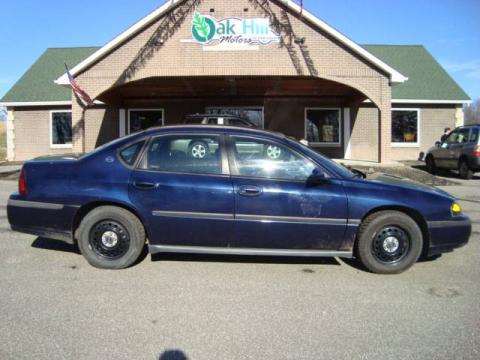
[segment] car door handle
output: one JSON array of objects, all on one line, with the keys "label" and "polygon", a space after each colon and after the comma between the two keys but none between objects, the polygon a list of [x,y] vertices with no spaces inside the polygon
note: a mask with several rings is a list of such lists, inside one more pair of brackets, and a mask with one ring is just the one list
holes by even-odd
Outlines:
[{"label": "car door handle", "polygon": [[132,185],[134,185],[134,187],[140,190],[153,190],[159,187],[158,186],[158,185],[153,183],[143,182],[136,182]]},{"label": "car door handle", "polygon": [[248,196],[250,197],[259,196],[263,193],[262,189],[256,186],[241,186],[239,189],[238,193],[243,196]]}]

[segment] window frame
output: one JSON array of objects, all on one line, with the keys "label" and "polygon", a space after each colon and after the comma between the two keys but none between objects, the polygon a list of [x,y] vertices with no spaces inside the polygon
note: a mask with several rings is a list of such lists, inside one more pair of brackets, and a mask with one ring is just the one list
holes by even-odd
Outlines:
[{"label": "window frame", "polygon": [[131,119],[131,112],[137,111],[140,112],[162,112],[162,122],[161,126],[164,127],[165,125],[165,109],[163,108],[129,108],[127,111],[127,129],[126,134],[128,135],[132,134],[131,131],[130,127]]},{"label": "window frame", "polygon": [[[239,105],[241,106],[209,106],[205,108],[205,113],[209,115],[209,110],[217,109],[222,110],[233,110],[240,109],[251,110],[261,110],[262,112],[262,123],[260,128],[258,129],[265,129],[265,110],[264,106],[243,106]],[[231,117],[233,115],[229,114],[210,114],[212,115],[216,115],[220,118],[221,117],[225,118],[230,116]],[[223,124],[218,124],[221,125],[225,125]]]},{"label": "window frame", "polygon": [[343,115],[342,108],[338,107],[306,107],[304,110],[304,139],[308,140],[307,123],[308,119],[307,117],[308,111],[313,110],[334,110],[338,111],[339,117],[339,142],[309,142],[309,145],[316,147],[342,147],[343,135]]},{"label": "window frame", "polygon": [[[50,148],[53,149],[73,149],[73,114],[72,110],[51,110],[50,113],[49,129],[50,137]],[[70,113],[71,115],[72,127],[72,143],[70,144],[53,144],[53,118],[55,113]]]},{"label": "window frame", "polygon": [[240,174],[238,169],[234,148],[235,144],[233,138],[241,138],[255,140],[255,141],[270,142],[278,146],[286,148],[294,154],[307,161],[313,164],[315,168],[321,168],[327,176],[328,179],[332,178],[332,174],[324,167],[311,158],[300,152],[288,145],[272,139],[259,136],[239,134],[226,134],[226,140],[230,173],[232,178],[241,179],[248,179],[268,181],[298,183],[304,184],[306,180],[297,180],[274,178],[258,177],[243,175]]},{"label": "window frame", "polygon": [[[227,146],[225,135],[221,133],[207,133],[175,132],[174,133],[162,134],[151,136],[145,144],[140,155],[137,160],[133,168],[137,171],[147,172],[159,174],[172,174],[196,176],[223,177],[230,177],[231,172],[228,159]],[[148,150],[153,141],[162,137],[177,137],[175,136],[210,137],[217,137],[219,140],[219,144],[221,151],[220,159],[222,171],[220,174],[209,174],[185,172],[158,170],[151,170],[146,167],[148,159]]]},{"label": "window frame", "polygon": [[390,142],[392,147],[403,148],[419,148],[421,143],[421,109],[419,108],[392,108],[391,111],[391,118],[390,120],[391,124],[391,128],[393,124],[393,112],[396,111],[409,111],[413,112],[413,111],[417,113],[417,135],[416,140],[418,140],[414,143],[406,142],[394,142],[393,139],[392,133],[390,133]]}]

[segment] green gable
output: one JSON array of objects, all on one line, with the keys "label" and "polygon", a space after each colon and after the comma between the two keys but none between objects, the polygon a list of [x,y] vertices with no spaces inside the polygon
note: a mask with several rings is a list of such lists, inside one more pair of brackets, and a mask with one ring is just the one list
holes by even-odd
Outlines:
[{"label": "green gable", "polygon": [[83,48],[51,48],[46,50],[41,56],[20,79],[7,93],[0,101],[3,102],[36,102],[59,101],[71,101],[71,90],[65,87],[55,84],[54,80],[65,73],[65,64],[72,68],[90,55],[98,49],[97,47],[87,47]]},{"label": "green gable", "polygon": [[408,45],[404,46],[388,45],[362,45],[365,49],[410,79],[407,82],[393,86],[392,93],[392,99],[439,100],[471,100],[465,92],[452,78],[427,50],[422,46]]}]

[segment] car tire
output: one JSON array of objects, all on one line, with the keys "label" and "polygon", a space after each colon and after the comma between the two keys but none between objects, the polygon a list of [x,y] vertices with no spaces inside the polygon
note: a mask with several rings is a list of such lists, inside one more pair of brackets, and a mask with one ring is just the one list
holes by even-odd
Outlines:
[{"label": "car tire", "polygon": [[423,247],[423,237],[421,229],[413,219],[404,213],[396,211],[380,211],[369,216],[364,220],[359,228],[356,245],[356,254],[361,262],[369,271],[379,274],[396,274],[404,272],[417,262],[422,253]]},{"label": "car tire", "polygon": [[79,248],[82,254],[92,266],[103,269],[122,269],[127,268],[134,264],[139,258],[145,245],[146,239],[144,226],[138,218],[128,210],[119,207],[111,206],[101,206],[93,210],[86,215],[81,222],[76,235]]},{"label": "car tire", "polygon": [[209,147],[207,143],[203,141],[193,141],[189,144],[188,153],[190,158],[198,159],[202,159],[206,158],[209,153]]},{"label": "car tire", "polygon": [[430,174],[434,175],[437,173],[437,169],[435,163],[434,157],[432,155],[428,155],[426,159],[426,166],[427,170]]},{"label": "car tire", "polygon": [[461,178],[467,180],[471,180],[473,177],[474,173],[470,168],[468,163],[467,160],[463,159],[462,158],[459,162],[458,169],[459,174]]}]

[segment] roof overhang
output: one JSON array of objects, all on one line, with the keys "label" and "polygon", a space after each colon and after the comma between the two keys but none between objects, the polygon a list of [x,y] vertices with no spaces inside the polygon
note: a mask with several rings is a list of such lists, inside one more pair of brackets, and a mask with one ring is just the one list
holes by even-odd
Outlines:
[{"label": "roof overhang", "polygon": [[[293,11],[298,13],[302,12],[302,17],[313,25],[318,27],[360,56],[389,75],[390,81],[392,84],[405,82],[409,79],[372,54],[338,31],[318,18],[314,15],[291,0],[277,0]],[[168,0],[166,3],[145,17],[109,42],[97,51],[80,63],[71,69],[71,75],[76,76],[112,51],[126,41],[185,0]],[[63,74],[62,76],[55,80],[55,83],[62,85],[69,85],[69,80],[67,74]]]},{"label": "roof overhang", "polygon": [[25,101],[27,102],[0,102],[0,106],[13,107],[26,107],[47,106],[70,106],[72,105],[72,101],[41,101],[37,102],[33,101],[31,102]]}]

